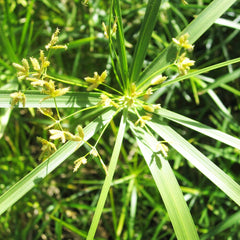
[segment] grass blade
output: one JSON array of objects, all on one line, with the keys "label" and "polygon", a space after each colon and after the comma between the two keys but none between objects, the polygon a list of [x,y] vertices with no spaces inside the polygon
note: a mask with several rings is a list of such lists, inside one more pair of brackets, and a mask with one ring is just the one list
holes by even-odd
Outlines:
[{"label": "grass blade", "polygon": [[147,6],[143,22],[141,26],[140,33],[133,57],[133,61],[130,72],[130,82],[135,82],[138,78],[142,68],[142,65],[146,55],[149,42],[151,38],[152,32],[154,28],[156,22],[159,9],[161,1],[159,0],[149,0]]},{"label": "grass blade", "polygon": [[151,146],[155,146],[158,141],[140,128],[136,129],[133,130],[137,137],[137,141],[140,149],[144,157],[149,168],[166,207],[176,235],[178,240],[190,240],[199,239],[196,228],[187,205],[184,199],[182,192],[169,163],[161,154],[156,154],[154,149],[150,149],[149,143],[151,143]]},{"label": "grass blade", "polygon": [[[100,93],[80,92],[70,92],[62,96],[56,97],[57,105],[60,108],[79,108],[92,106],[98,104],[100,100]],[[26,98],[26,102],[25,107],[28,108],[55,108],[56,106],[53,98],[47,99],[46,100],[41,102],[42,99],[48,95],[43,94],[39,91],[26,91],[25,94]],[[10,94],[15,91],[11,90],[0,90],[0,108],[10,108],[11,106],[11,99]],[[18,107],[23,107],[21,103]]]},{"label": "grass blade", "polygon": [[212,138],[222,142],[226,144],[235,148],[240,149],[240,141],[239,139],[227,134],[220,131],[212,128],[199,122],[189,118],[176,113],[163,108],[162,108],[157,111],[157,112],[160,116],[164,117],[170,120],[178,123],[192,129]]},{"label": "grass blade", "polygon": [[129,78],[128,73],[128,69],[127,58],[126,54],[125,41],[122,22],[121,8],[120,10],[119,0],[114,0],[114,8],[116,16],[117,22],[117,33],[116,31],[117,39],[117,46],[119,57],[120,65],[122,66],[119,66],[120,72],[121,70],[122,81],[126,83],[124,85],[128,86]]},{"label": "grass blade", "polygon": [[201,240],[206,240],[210,239],[220,233],[224,231],[234,225],[238,223],[239,223],[240,215],[240,211],[237,212],[231,216],[225,219],[206,234],[204,234],[201,238]]},{"label": "grass blade", "polygon": [[222,87],[223,84],[236,80],[238,77],[239,79],[240,73],[240,69],[238,69],[236,70],[231,73],[229,73],[216,79],[215,83],[209,84],[207,88],[203,89],[203,91],[201,91],[201,94],[206,92],[211,89],[214,89],[218,87]]},{"label": "grass blade", "polygon": [[[35,185],[49,174],[56,168],[64,161],[74,152],[80,147],[79,142],[69,141],[65,144],[46,160],[39,165],[34,169],[27,175],[19,181],[6,192],[0,196],[0,216],[4,212],[23,196],[32,189]],[[84,128],[85,138],[86,141],[94,135],[98,131],[106,125],[112,118],[115,112],[114,110],[109,110],[103,114],[90,123]]]},{"label": "grass blade", "polygon": [[157,122],[158,120],[154,118],[152,122],[148,122],[148,126],[149,126],[160,136],[165,140],[193,165],[207,177],[237,204],[240,206],[240,186],[235,181],[219,168],[198,150],[175,131],[170,127],[166,125]]},{"label": "grass blade", "polygon": [[[165,82],[160,86],[167,86],[173,84],[173,83],[181,81],[200,74],[204,73],[220,68],[227,66],[231,64],[237,63],[240,62],[240,58],[236,58],[223,62],[213,65],[210,66],[199,70],[194,70],[185,75],[177,77],[177,78]],[[237,74],[238,76],[239,74],[238,70],[236,70],[236,76],[235,74],[232,76],[233,78],[230,78],[231,80],[228,81],[230,81],[234,78],[236,78]],[[201,91],[204,92],[205,92],[205,90]],[[224,80],[225,82],[225,77]]]},{"label": "grass blade", "polygon": [[24,46],[24,41],[27,39],[26,34],[27,36],[27,31],[28,31],[31,18],[33,15],[32,16],[32,11],[35,1],[36,0],[31,0],[29,4],[28,5],[27,14],[25,20],[24,26],[22,32],[21,38],[18,48],[18,55],[20,55]]},{"label": "grass blade", "polygon": [[108,170],[108,173],[105,179],[101,192],[95,212],[92,220],[90,228],[88,233],[87,240],[92,240],[94,237],[104,206],[112,181],[113,177],[116,167],[121,147],[125,131],[126,124],[127,118],[127,109],[124,109],[123,115],[121,119],[120,126],[118,132],[117,137],[112,154]]}]

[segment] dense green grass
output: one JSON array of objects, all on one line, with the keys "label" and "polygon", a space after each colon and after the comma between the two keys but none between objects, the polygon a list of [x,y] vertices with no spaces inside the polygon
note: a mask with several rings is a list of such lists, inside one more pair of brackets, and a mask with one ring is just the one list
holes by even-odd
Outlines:
[{"label": "dense green grass", "polygon": [[[108,41],[103,36],[102,21],[108,25],[111,1],[92,1],[86,6],[79,1],[30,1],[27,5],[8,0],[1,2],[0,29],[0,84],[1,90],[33,89],[28,81],[18,82],[12,63],[31,56],[37,57],[40,49],[44,49],[56,27],[61,28],[60,43],[69,43],[68,51],[58,50],[51,59],[50,73],[55,76],[59,76],[69,83],[76,83],[72,90],[81,91],[81,80],[87,76],[92,76],[94,71],[102,72],[106,69],[111,73],[107,83],[112,87],[118,87],[115,80],[110,58]],[[105,174],[98,159],[90,157],[87,165],[81,167],[78,172],[73,173],[74,160],[88,152],[89,148],[83,147],[71,155],[64,162],[41,181],[35,182],[35,187],[0,216],[0,239],[84,239],[90,227],[104,181]],[[167,212],[153,178],[154,174],[148,167],[137,145],[135,137],[128,131],[121,148],[114,179],[107,198],[96,235],[97,239],[174,239],[175,235]],[[236,63],[196,76],[191,76],[190,80],[180,81],[165,88],[161,88],[150,97],[149,102],[161,103],[163,107],[239,138],[239,71]],[[189,162],[173,148],[169,145],[168,159],[180,185],[201,239],[239,239],[239,207]],[[45,127],[52,123],[34,108],[16,108],[11,110],[0,108],[0,191],[1,195],[41,163],[38,159],[42,148],[35,136],[47,138],[49,134]],[[189,56],[196,61],[194,69],[201,69],[222,62],[239,57],[238,38],[240,26],[236,21],[240,11],[239,3],[231,6],[222,17],[227,23],[218,20],[195,44],[194,50]],[[184,5],[177,1],[166,1],[162,2],[150,43],[146,51],[143,67],[149,66],[155,57],[170,44],[172,38],[177,36],[211,1],[188,1],[190,5]],[[239,184],[240,153],[237,149],[171,121],[165,121],[198,149]],[[134,51],[148,1],[121,1],[124,34],[126,42],[126,58],[129,64],[136,61]],[[110,161],[115,141],[118,135],[119,122],[123,121],[120,129],[124,129],[124,120],[117,116],[99,141],[97,148],[107,165]],[[73,132],[79,122],[85,125],[95,119],[99,112],[81,112],[62,125]],[[60,113],[65,116],[74,113],[76,109],[60,107]],[[129,70],[134,81],[137,77],[141,66]],[[138,139],[150,137],[140,130],[136,134]],[[177,73],[173,67],[166,70],[168,77]],[[99,139],[97,134],[89,142],[93,145]],[[125,66],[123,55],[121,65]],[[122,54],[118,47],[118,54]]]}]

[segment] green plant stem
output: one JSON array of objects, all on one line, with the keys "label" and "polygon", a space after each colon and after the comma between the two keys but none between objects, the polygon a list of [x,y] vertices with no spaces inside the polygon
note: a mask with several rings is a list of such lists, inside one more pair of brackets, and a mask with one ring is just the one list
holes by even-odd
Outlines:
[{"label": "green plant stem", "polygon": [[54,102],[57,114],[58,118],[58,124],[61,130],[63,131],[63,129],[60,122],[61,121],[61,117],[57,106],[56,98],[54,96]]}]

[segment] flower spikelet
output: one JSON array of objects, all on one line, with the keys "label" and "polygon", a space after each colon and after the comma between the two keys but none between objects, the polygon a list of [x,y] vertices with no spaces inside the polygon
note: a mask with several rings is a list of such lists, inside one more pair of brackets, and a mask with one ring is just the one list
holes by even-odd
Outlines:
[{"label": "flower spikelet", "polygon": [[15,92],[10,94],[10,97],[12,98],[11,105],[12,109],[13,107],[14,106],[20,102],[22,103],[23,107],[25,107],[25,105],[26,99],[25,94],[20,91],[19,92]]},{"label": "flower spikelet", "polygon": [[40,65],[37,59],[32,57],[30,57],[30,60],[35,71],[39,72],[41,69]]},{"label": "flower spikelet", "polygon": [[50,42],[45,46],[46,50],[53,49],[65,49],[65,50],[67,49],[67,45],[54,45],[58,42],[59,38],[58,36],[60,32],[61,31],[57,28],[53,35],[52,36]]},{"label": "flower spikelet", "polygon": [[165,76],[159,75],[157,76],[151,80],[151,85],[156,85],[160,84],[166,80],[168,78]]},{"label": "flower spikelet", "polygon": [[58,42],[58,36],[60,32],[61,31],[57,28],[55,32],[53,34],[49,43],[45,46],[46,50],[48,50],[54,45]]},{"label": "flower spikelet", "polygon": [[54,140],[59,139],[61,139],[62,143],[64,143],[67,141],[65,140],[76,141],[81,141],[83,140],[82,136],[73,135],[73,134],[68,131],[64,131],[55,129],[51,129],[50,131],[49,129],[50,135],[51,133],[50,139]]},{"label": "flower spikelet", "polygon": [[55,145],[54,144],[54,143],[48,141],[40,137],[37,137],[37,141],[41,142],[42,144],[41,150],[42,152],[39,157],[39,160],[44,160],[53,153],[57,150]]},{"label": "flower spikelet", "polygon": [[146,123],[146,121],[150,121],[152,119],[151,115],[145,115],[141,117],[135,122],[135,126],[137,126],[139,123],[141,127],[144,127]]},{"label": "flower spikelet", "polygon": [[17,75],[19,80],[22,80],[29,76],[29,69],[30,69],[27,59],[23,58],[25,59],[22,59],[22,65],[15,63],[13,63],[13,66],[18,70]]},{"label": "flower spikelet", "polygon": [[189,34],[187,33],[183,35],[177,40],[176,38],[172,38],[173,42],[179,46],[184,48],[188,50],[193,50],[194,46],[190,44],[188,38],[189,38]]},{"label": "flower spikelet", "polygon": [[78,134],[82,141],[84,138],[84,133],[83,129],[79,124],[77,127]]},{"label": "flower spikelet", "polygon": [[41,68],[47,68],[50,64],[50,63],[47,59],[47,57],[45,57],[44,52],[43,50],[40,50],[40,57],[39,58],[41,62]]},{"label": "flower spikelet", "polygon": [[150,112],[154,112],[154,107],[153,107],[150,105],[142,105],[143,109],[146,111]]},{"label": "flower spikelet", "polygon": [[93,147],[90,152],[91,155],[95,157],[99,156],[98,155],[98,152],[95,147]]},{"label": "flower spikelet", "polygon": [[184,5],[188,5],[188,2],[184,0],[181,0],[181,1]]},{"label": "flower spikelet", "polygon": [[73,172],[76,172],[82,164],[86,164],[87,162],[87,161],[86,157],[82,157],[78,158],[78,159],[74,161],[75,166],[74,167]]},{"label": "flower spikelet", "polygon": [[65,143],[66,141],[66,139],[64,131],[54,129],[50,129],[52,130],[49,130],[50,134],[51,134],[50,139],[54,140],[59,139],[61,139],[62,143]]},{"label": "flower spikelet", "polygon": [[100,100],[99,104],[104,106],[105,107],[113,106],[117,108],[119,108],[119,105],[107,96],[105,94],[101,94],[101,102]]},{"label": "flower spikelet", "polygon": [[56,90],[54,81],[50,80],[47,82],[46,80],[44,83],[44,89],[42,90],[44,94],[50,95],[41,100],[43,101],[49,98],[54,98],[58,96],[61,96],[65,94],[69,91],[70,88],[69,87],[65,88],[61,88],[57,89]]},{"label": "flower spikelet", "polygon": [[100,75],[96,72],[94,72],[94,76],[93,78],[91,77],[86,77],[84,78],[86,82],[90,83],[91,84],[87,89],[87,91],[90,91],[96,88],[105,81],[105,80],[107,76],[107,72],[106,70],[99,76]]},{"label": "flower spikelet", "polygon": [[167,145],[162,143],[163,142],[158,142],[155,147],[156,148],[156,152],[160,152],[165,156],[163,157],[167,157],[169,155],[167,154],[168,150],[169,150]]},{"label": "flower spikelet", "polygon": [[144,99],[147,100],[150,96],[151,94],[152,96],[153,90],[152,92],[152,88],[148,88],[145,93],[144,95]]},{"label": "flower spikelet", "polygon": [[190,68],[190,67],[194,65],[195,61],[191,60],[187,57],[186,56],[185,57],[186,53],[183,53],[179,58],[176,64],[179,70],[180,74],[185,75],[186,75]]},{"label": "flower spikelet", "polygon": [[32,78],[28,77],[25,79],[31,81],[31,85],[35,87],[39,86],[42,87],[47,83],[47,81],[36,78]]},{"label": "flower spikelet", "polygon": [[104,22],[102,22],[102,26],[104,31],[104,36],[108,39],[109,39],[108,30]]}]

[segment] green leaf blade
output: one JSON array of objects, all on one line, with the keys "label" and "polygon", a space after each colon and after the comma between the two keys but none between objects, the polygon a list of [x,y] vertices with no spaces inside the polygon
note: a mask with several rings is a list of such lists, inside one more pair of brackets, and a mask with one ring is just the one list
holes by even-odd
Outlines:
[{"label": "green leaf blade", "polygon": [[222,132],[218,130],[212,128],[206,125],[194,120],[176,113],[163,108],[162,108],[157,111],[159,115],[177,123],[185,126],[201,133],[212,138],[222,142],[226,144],[235,148],[240,149],[240,140],[228,134]]},{"label": "green leaf blade", "polygon": [[149,122],[148,125],[150,127],[160,136],[170,144],[174,148],[184,157],[208,178],[236,203],[240,206],[240,185],[238,184],[230,177],[219,168],[191,144],[182,137],[170,127],[160,123],[157,123],[158,119],[155,119],[154,122]]},{"label": "green leaf blade", "polygon": [[[56,97],[57,106],[60,108],[79,108],[93,106],[98,104],[100,100],[100,93],[80,92],[69,92],[62,96]],[[39,91],[27,91],[25,92],[26,100],[25,108],[55,108],[56,106],[53,98],[52,98],[47,99],[43,101],[41,100],[47,96],[48,95],[43,94]],[[12,99],[10,96],[11,93],[15,91],[11,90],[0,90],[0,108],[10,108],[12,104],[10,104]],[[22,103],[21,105],[20,103],[18,107],[23,108]]]},{"label": "green leaf blade", "polygon": [[143,62],[146,55],[149,42],[156,22],[159,9],[161,1],[159,0],[149,0],[148,2],[146,11],[143,22],[141,26],[139,38],[135,49],[133,59],[133,63],[130,70],[130,82],[136,82],[139,77],[139,75],[141,71]]},{"label": "green leaf blade", "polygon": [[117,22],[117,33],[116,31],[117,39],[117,47],[119,56],[120,64],[119,68],[121,72],[122,80],[124,82],[124,86],[128,86],[129,78],[127,58],[126,54],[125,41],[123,27],[122,20],[122,16],[120,7],[119,0],[114,0],[114,8],[116,16]]},{"label": "green leaf blade", "polygon": [[190,240],[199,239],[196,229],[195,225],[192,218],[189,210],[183,196],[182,192],[173,172],[171,167],[168,161],[162,157],[162,155],[153,152],[155,151],[149,148],[157,144],[157,140],[151,136],[146,132],[139,128],[135,128],[134,133],[137,137],[137,142],[142,153],[151,172],[160,194],[161,194],[162,198],[167,210],[177,237],[180,240]]}]

